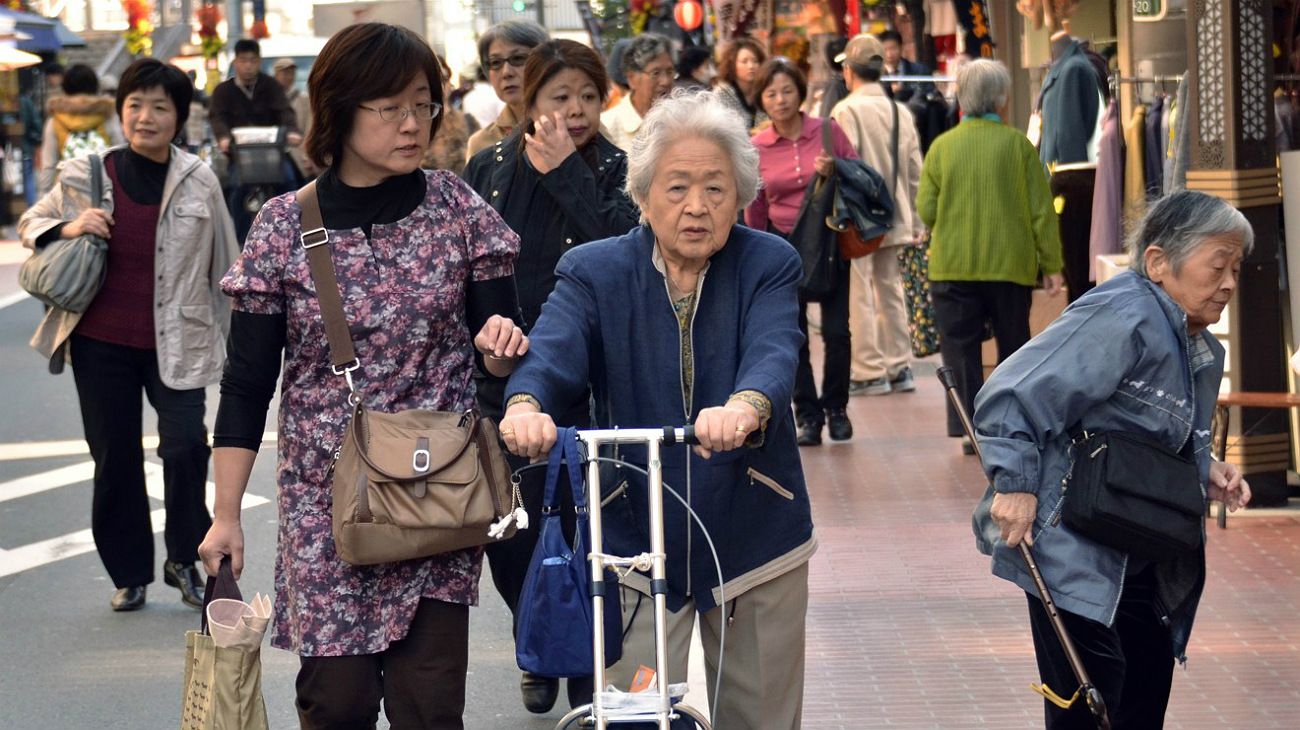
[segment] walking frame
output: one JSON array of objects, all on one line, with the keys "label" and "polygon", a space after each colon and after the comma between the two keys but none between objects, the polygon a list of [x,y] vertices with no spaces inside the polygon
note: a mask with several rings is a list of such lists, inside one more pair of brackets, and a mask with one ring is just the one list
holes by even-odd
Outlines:
[{"label": "walking frame", "polygon": [[[711,730],[711,725],[699,711],[682,703],[673,704],[668,683],[667,615],[666,593],[667,589],[661,449],[663,445],[698,444],[693,426],[674,428],[580,430],[577,437],[583,443],[586,459],[591,553],[589,559],[593,624],[593,702],[575,708],[561,718],[556,728],[562,730],[578,720],[578,727],[605,730],[612,724],[647,721],[645,714],[622,716],[616,711],[605,708],[600,694],[606,684],[604,625],[599,617],[603,616],[606,591],[616,591],[618,586],[605,586],[605,568],[631,568],[649,563],[654,614],[655,648],[655,676],[658,705],[654,720],[659,730],[670,730],[672,721],[681,713],[693,719],[701,730]],[[648,512],[650,553],[631,558],[604,554],[601,513],[601,497],[599,448],[604,445],[644,445],[648,448],[647,461]]]},{"label": "walking frame", "polygon": [[[1100,692],[1092,682],[1061,617],[1027,543],[1022,539],[1018,546],[1019,553],[1026,564],[1041,600],[1080,686],[1067,700],[1045,685],[1031,685],[1032,689],[1057,706],[1066,709],[1072,707],[1082,695],[1100,730],[1110,730],[1111,726],[1104,700]],[[940,367],[936,374],[943,385],[950,404],[956,413],[983,469],[982,451],[972,422],[957,391],[955,376],[951,368]]]}]

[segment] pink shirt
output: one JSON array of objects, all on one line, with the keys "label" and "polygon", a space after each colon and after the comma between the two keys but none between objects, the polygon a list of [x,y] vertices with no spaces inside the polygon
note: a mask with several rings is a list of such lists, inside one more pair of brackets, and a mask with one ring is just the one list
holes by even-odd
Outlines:
[{"label": "pink shirt", "polygon": [[759,163],[762,185],[757,198],[745,211],[746,226],[765,231],[770,223],[778,231],[787,233],[793,229],[809,183],[816,174],[814,161],[822,149],[821,125],[825,122],[831,123],[832,150],[837,158],[858,159],[856,151],[845,134],[835,122],[803,114],[802,132],[797,140],[791,140],[777,134],[773,125],[751,137],[760,155]]}]

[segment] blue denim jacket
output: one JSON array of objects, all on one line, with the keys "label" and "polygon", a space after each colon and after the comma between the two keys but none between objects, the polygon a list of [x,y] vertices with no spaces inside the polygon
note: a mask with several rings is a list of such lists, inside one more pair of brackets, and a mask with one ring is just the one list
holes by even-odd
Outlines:
[{"label": "blue denim jacket", "polygon": [[[979,393],[974,418],[988,476],[998,492],[1032,492],[1038,496],[1033,553],[1059,608],[1109,626],[1114,622],[1128,564],[1128,555],[1079,536],[1058,519],[1063,501],[1062,483],[1071,468],[1070,428],[1078,423],[1089,432],[1122,431],[1142,434],[1177,452],[1192,438],[1203,495],[1208,480],[1210,431],[1215,401],[1223,371],[1224,349],[1207,331],[1188,337],[1186,314],[1162,288],[1137,273],[1125,272],[1078,299],[1045,331],[999,366]],[[1006,547],[988,514],[989,493],[975,512],[974,524],[979,550],[993,557],[993,573],[1037,594],[1017,550]],[[1176,655],[1182,659],[1200,591],[1200,582],[1169,622]]]}]

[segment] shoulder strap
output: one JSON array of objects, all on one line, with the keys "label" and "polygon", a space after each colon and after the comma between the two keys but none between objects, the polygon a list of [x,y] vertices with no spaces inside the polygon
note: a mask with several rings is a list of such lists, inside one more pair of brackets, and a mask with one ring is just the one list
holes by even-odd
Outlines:
[{"label": "shoulder strap", "polygon": [[103,162],[98,154],[93,154],[89,155],[90,171],[91,199],[91,207],[101,207],[103,198]]},{"label": "shoulder strap", "polygon": [[891,194],[895,199],[895,203],[897,196],[898,153],[900,130],[900,123],[898,107],[898,103],[891,99],[890,102],[892,112],[893,122],[891,133],[891,159],[892,171],[890,184],[891,188]]},{"label": "shoulder strap", "polygon": [[821,136],[823,148],[826,154],[832,158],[835,156],[833,150],[832,140],[831,119],[828,117],[821,120]]},{"label": "shoulder strap", "polygon": [[332,364],[337,372],[346,366],[356,366],[357,359],[351,338],[332,259],[329,235],[324,226],[317,193],[316,182],[311,181],[297,192],[297,201],[301,210],[301,227],[300,242],[305,250],[324,323]]}]

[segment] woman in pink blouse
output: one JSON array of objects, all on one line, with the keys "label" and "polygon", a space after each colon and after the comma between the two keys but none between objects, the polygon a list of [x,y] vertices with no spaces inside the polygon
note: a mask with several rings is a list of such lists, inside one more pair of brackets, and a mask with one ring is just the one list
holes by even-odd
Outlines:
[{"label": "woman in pink blouse", "polygon": [[[752,228],[772,231],[786,238],[794,226],[813,175],[830,175],[834,162],[823,149],[821,124],[831,124],[832,151],[836,157],[856,159],[857,155],[846,135],[832,120],[813,117],[800,110],[808,94],[804,73],[789,60],[778,56],[764,64],[757,79],[760,107],[771,119],[771,125],[751,138],[759,152],[762,187],[756,200],[745,210],[745,223]],[[822,426],[828,424],[831,440],[849,440],[854,432],[846,412],[850,371],[850,336],[848,320],[848,263],[839,261],[835,294],[819,302],[825,355],[821,398],[817,393],[807,345],[807,301],[801,297],[799,324],[806,338],[800,354],[794,394],[799,446],[820,445]]]}]

